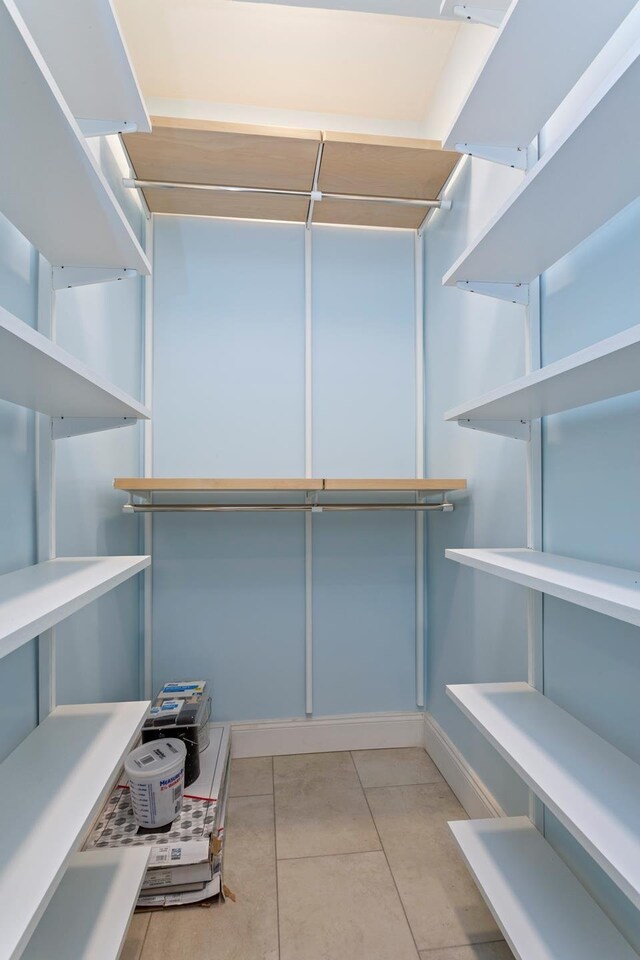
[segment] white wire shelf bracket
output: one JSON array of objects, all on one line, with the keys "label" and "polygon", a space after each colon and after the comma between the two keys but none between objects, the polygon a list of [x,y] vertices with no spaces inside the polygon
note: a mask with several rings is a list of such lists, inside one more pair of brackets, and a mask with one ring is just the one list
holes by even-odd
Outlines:
[{"label": "white wire shelf bracket", "polygon": [[46,561],[0,576],[0,659],[17,648],[74,613],[149,566],[152,559],[148,556],[115,556],[109,557],[59,558]]},{"label": "white wire shelf bracket", "polygon": [[[0,87],[13,93],[0,99],[0,125],[8,146],[0,152],[0,210],[53,266],[130,269],[145,275],[150,274],[150,265],[139,242],[91,152],[40,51],[13,0],[0,2]],[[38,10],[51,6],[51,17],[58,15],[58,5],[38,4]],[[62,26],[69,30],[74,22],[72,18]]]},{"label": "white wire shelf bracket", "polygon": [[151,132],[151,124],[118,21],[112,0],[58,0],[54,3],[43,3],[38,0],[17,0],[17,5],[65,100],[85,135],[103,135],[121,132]]},{"label": "white wire shelf bracket", "polygon": [[0,398],[29,408],[54,418],[68,417],[95,418],[100,430],[103,419],[127,417],[130,422],[150,418],[150,411],[133,398],[97,374],[42,334],[0,307]]},{"label": "white wire shelf bracket", "polygon": [[[519,168],[526,167],[528,146],[532,141],[633,7],[636,0],[614,0],[606,4],[596,4],[586,17],[583,0],[567,0],[560,4],[553,0],[518,0],[511,3],[470,91],[444,140],[444,148],[468,153]],[[536,96],[530,96],[531,76],[536,76]],[[546,64],[541,76],[539,67],[541,63]],[[480,2],[474,6],[489,6]]]},{"label": "white wire shelf bracket", "polygon": [[640,627],[640,571],[619,568],[525,548],[508,548],[504,549],[446,549],[446,558],[468,567],[497,577],[634,625]]},{"label": "white wire shelf bracket", "polygon": [[450,822],[449,826],[471,873],[515,957],[519,960],[566,960],[570,957],[585,960],[636,960],[636,953],[554,850],[526,817],[505,818]]},{"label": "white wire shelf bracket", "polygon": [[638,819],[638,797],[640,793],[640,766],[525,682],[447,685],[447,693],[455,703],[636,907],[640,906],[640,825]]},{"label": "white wire shelf bracket", "polygon": [[146,702],[89,704],[57,707],[9,756],[0,766],[3,788],[0,798],[0,817],[11,826],[0,835],[0,959],[17,960],[27,944],[53,896],[72,858],[112,786],[124,758],[136,740],[150,705]]},{"label": "white wire shelf bracket", "polygon": [[509,423],[522,423],[640,390],[640,325],[637,325],[533,372],[485,395],[470,405],[462,405],[447,412],[444,419],[479,429],[511,435],[508,430]]},{"label": "white wire shelf bracket", "polygon": [[640,146],[640,126],[628,123],[640,97],[640,43],[638,39],[583,105],[571,125],[532,168],[506,203],[488,223],[477,239],[467,248],[443,278],[444,285],[487,283],[527,284],[532,281],[640,195],[640,166],[636,161]]},{"label": "white wire shelf bracket", "polygon": [[115,960],[120,954],[146,871],[150,847],[117,848],[75,853],[49,904],[22,954],[22,960],[51,960],[58,957],[70,960]]}]

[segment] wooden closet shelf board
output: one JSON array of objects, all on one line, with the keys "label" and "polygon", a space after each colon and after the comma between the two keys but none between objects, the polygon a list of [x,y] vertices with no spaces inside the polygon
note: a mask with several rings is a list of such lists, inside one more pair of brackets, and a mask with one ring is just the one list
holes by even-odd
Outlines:
[{"label": "wooden closet shelf board", "polygon": [[[320,134],[313,131],[287,131],[276,128],[229,125],[204,121],[180,120],[152,117],[152,133],[126,135],[123,139],[138,179],[160,181],[258,187],[293,190],[311,190]],[[197,196],[207,196],[201,192]]]},{"label": "wooden closet shelf board", "polygon": [[640,826],[638,818],[638,797],[640,793],[640,766],[559,706],[524,682],[452,685],[446,687],[446,692],[471,721],[636,907],[640,906]]},{"label": "wooden closet shelf board", "polygon": [[125,940],[130,921],[146,872],[150,849],[147,845],[129,848],[92,850],[75,854],[46,910],[22,954],[22,960],[53,960],[58,957],[67,960],[113,960],[119,956]]},{"label": "wooden closet shelf board", "polygon": [[517,960],[566,960],[573,957],[588,960],[635,960],[638,956],[554,850],[526,817],[504,818],[450,822],[449,826],[473,876]]},{"label": "wooden closet shelf board", "polygon": [[429,208],[382,203],[331,199],[327,198],[314,205],[313,222],[318,224],[351,225],[408,229],[418,229],[428,212]]},{"label": "wooden closet shelf board", "polygon": [[129,492],[148,491],[196,492],[241,490],[248,491],[308,490],[359,491],[373,490],[382,491],[446,491],[458,489],[466,489],[467,481],[463,479],[422,479],[408,478],[374,479],[348,479],[296,478],[292,479],[244,478],[115,478],[113,482],[115,488]]},{"label": "wooden closet shelf board", "polygon": [[420,199],[437,199],[459,158],[459,153],[441,150],[439,142],[418,140],[362,138],[326,133],[319,182],[319,190],[335,193],[398,197]]},{"label": "wooden closet shelf board", "polygon": [[424,479],[406,478],[364,479],[349,479],[325,479],[324,484],[324,489],[337,491],[360,490],[400,491],[405,490],[411,491],[415,490],[426,491],[445,491],[467,489],[467,480],[458,478],[454,479],[428,478]]},{"label": "wooden closet shelf board", "polygon": [[161,214],[176,214],[186,216],[199,216],[295,222],[305,223],[310,201],[304,197],[295,197],[261,194],[214,192],[193,190],[179,187],[171,189],[147,187],[142,191],[151,212]]},{"label": "wooden closet shelf board", "polygon": [[148,701],[59,706],[1,763],[0,816],[5,827],[0,834],[0,953],[2,960],[17,960],[51,900],[73,856],[108,794],[125,757],[137,739],[149,707]]},{"label": "wooden closet shelf board", "polygon": [[0,5],[0,87],[5,93],[0,98],[0,126],[6,143],[0,151],[0,210],[53,266],[132,268],[145,275],[150,274],[150,265],[131,227],[99,167],[13,0],[4,0]]}]

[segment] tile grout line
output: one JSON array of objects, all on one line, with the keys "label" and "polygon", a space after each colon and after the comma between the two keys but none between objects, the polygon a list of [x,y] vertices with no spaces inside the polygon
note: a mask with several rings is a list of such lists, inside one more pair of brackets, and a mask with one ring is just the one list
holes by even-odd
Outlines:
[{"label": "tile grout line", "polygon": [[279,890],[277,843],[276,814],[275,778],[274,767],[274,758],[272,755],[271,760],[272,794],[273,800],[273,823],[274,845],[274,863],[276,896],[276,911],[277,933],[277,942],[278,960],[281,960],[280,923]]},{"label": "tile grout line", "polygon": [[[135,960],[142,960],[143,955],[146,941],[148,935],[150,930],[151,920],[153,916],[153,912],[149,911],[148,921],[146,925],[142,939],[140,950]],[[130,930],[131,924],[135,915],[135,907],[134,912],[131,919],[127,933],[127,937]]]},{"label": "tile grout line", "polygon": [[446,947],[435,947],[429,948],[419,951],[419,956],[440,953],[443,951],[459,950],[461,948],[471,948],[507,942],[502,937],[501,939],[486,941],[481,941],[469,943],[454,944]]},{"label": "tile grout line", "polygon": [[320,859],[330,857],[355,856],[369,854],[379,853],[383,852],[381,848],[377,848],[379,849],[367,850],[349,851],[337,853],[320,854],[278,858],[277,862],[282,863],[291,862],[299,860]]},{"label": "tile grout line", "polygon": [[415,947],[417,960],[420,960],[420,951],[401,896],[388,857],[373,814],[370,806],[366,791],[363,785],[357,766],[353,757],[353,751],[348,751],[365,800],[382,851],[400,904],[404,916]]}]

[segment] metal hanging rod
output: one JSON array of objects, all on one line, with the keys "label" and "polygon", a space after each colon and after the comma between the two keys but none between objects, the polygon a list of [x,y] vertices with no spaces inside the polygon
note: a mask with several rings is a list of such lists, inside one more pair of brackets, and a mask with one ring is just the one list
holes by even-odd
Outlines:
[{"label": "metal hanging rod", "polygon": [[379,196],[334,193],[324,192],[314,189],[306,191],[269,188],[188,183],[145,180],[123,178],[123,186],[132,189],[157,188],[164,189],[182,189],[225,193],[258,194],[307,198],[315,203],[327,199],[389,204],[418,207],[428,209],[451,209],[451,201],[445,200],[434,200]]},{"label": "metal hanging rod", "polygon": [[308,503],[284,504],[213,504],[209,503],[143,504],[126,503],[123,507],[123,512],[129,513],[174,512],[302,512],[311,513],[357,511],[401,511],[424,512],[432,511],[451,512],[455,509],[453,503],[442,502],[437,504],[427,503],[403,503],[399,504],[385,503],[325,504]]}]

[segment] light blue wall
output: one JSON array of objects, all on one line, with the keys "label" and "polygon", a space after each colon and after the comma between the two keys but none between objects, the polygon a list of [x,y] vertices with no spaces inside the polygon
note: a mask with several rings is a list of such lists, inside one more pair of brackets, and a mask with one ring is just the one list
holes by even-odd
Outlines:
[{"label": "light blue wall", "polygon": [[[304,227],[295,225],[158,217],[155,232],[154,345],[154,473],[158,476],[302,476],[304,472]],[[240,720],[304,714],[304,521],[301,514],[154,516],[154,687],[176,674],[202,675],[213,682],[215,716]],[[411,474],[415,470],[413,240],[408,234],[318,227],[313,234],[313,379],[314,475],[337,476]],[[314,709],[317,714],[414,709],[414,522],[404,517],[325,515],[313,518]]]},{"label": "light blue wall", "polygon": [[[0,527],[0,576],[34,562],[36,545],[35,508],[35,418],[32,412],[0,400],[0,501],[2,508]],[[30,732],[37,722],[37,645],[33,640],[0,661],[0,761]],[[0,305],[31,326],[36,324],[37,257],[34,250],[14,228],[0,214]]]},{"label": "light blue wall", "polygon": [[446,684],[454,683],[527,679],[526,601],[524,591],[444,559],[444,550],[449,547],[523,546],[526,538],[525,478],[525,445],[514,440],[462,428],[443,420],[446,410],[524,373],[524,331],[522,307],[442,286],[442,276],[521,178],[519,173],[484,161],[464,159],[448,194],[453,201],[452,211],[436,213],[425,233],[426,455],[427,475],[461,477],[468,479],[469,493],[455,496],[456,512],[429,516],[427,539],[428,616],[428,710],[509,813],[526,813],[526,792],[518,779],[444,693]]},{"label": "light blue wall", "polygon": [[[543,427],[544,482],[544,544],[547,551],[617,566],[640,570],[640,444],[638,437],[640,394],[634,394],[545,419]],[[640,629],[546,596],[544,603],[544,682],[547,695],[633,759],[640,763]],[[542,361],[546,364],[637,323],[640,300],[640,200],[636,202],[544,275],[542,303]],[[547,835],[592,888],[635,945],[640,949],[640,915],[552,818],[547,815]]]}]

